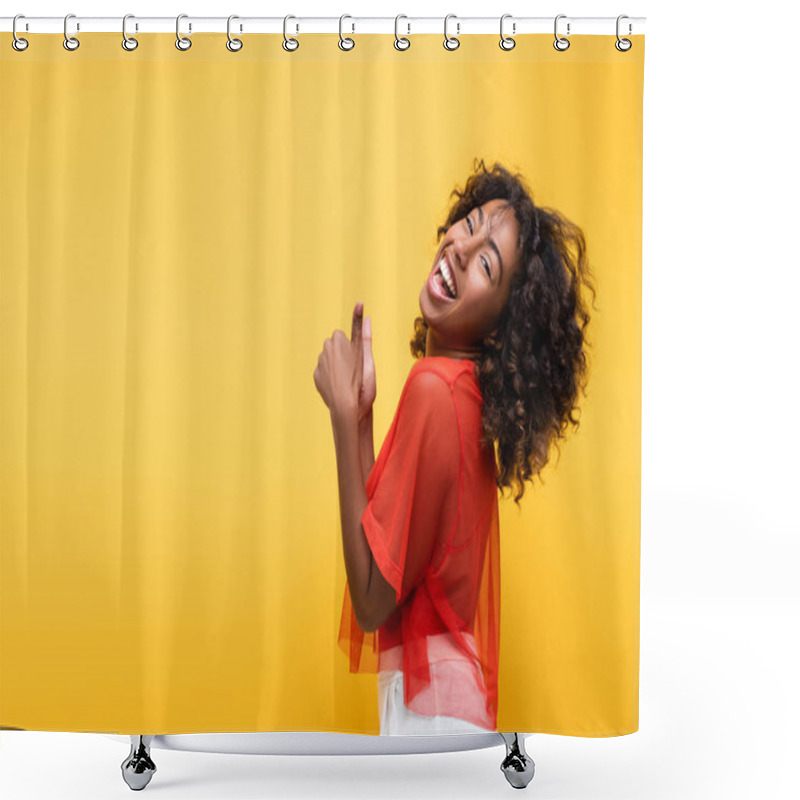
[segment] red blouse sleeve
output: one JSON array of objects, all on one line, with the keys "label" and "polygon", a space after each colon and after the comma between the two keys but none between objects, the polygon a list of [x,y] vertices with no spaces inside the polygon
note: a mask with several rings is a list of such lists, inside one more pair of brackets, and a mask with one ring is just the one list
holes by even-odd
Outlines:
[{"label": "red blouse sleeve", "polygon": [[392,440],[388,444],[388,452],[375,482],[367,486],[368,504],[360,520],[375,561],[382,574],[395,589],[397,604],[401,604],[424,578],[427,566],[439,541],[445,519],[445,499],[449,491],[458,490],[460,462],[460,442],[455,404],[448,383],[435,372],[421,371],[411,377],[401,398]]}]

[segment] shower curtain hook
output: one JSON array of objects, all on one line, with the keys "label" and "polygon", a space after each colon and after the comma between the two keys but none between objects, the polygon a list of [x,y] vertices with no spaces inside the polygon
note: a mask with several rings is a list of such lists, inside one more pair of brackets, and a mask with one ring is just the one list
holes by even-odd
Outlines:
[{"label": "shower curtain hook", "polygon": [[[338,44],[341,49],[347,51],[352,50],[355,45],[354,39],[347,37],[343,37],[342,28],[342,21],[346,18],[354,19],[348,14],[343,14],[339,20],[339,36],[340,38]],[[352,25],[353,31],[355,30],[354,22]]]},{"label": "shower curtain hook", "polygon": [[[407,15],[401,14],[396,16],[395,21],[395,38],[394,47],[400,51],[408,50],[411,45],[410,39],[404,37],[400,37],[398,33],[398,22],[401,17],[407,19],[408,19]],[[410,35],[410,23],[407,23],[408,32]]]},{"label": "shower curtain hook", "polygon": [[[298,39],[287,36],[287,21],[290,19],[296,19],[295,15],[287,15],[284,17],[283,28],[283,32],[284,40],[282,44],[285,51],[292,52],[298,49],[300,44]],[[299,26],[296,26],[296,32],[299,31]]]},{"label": "shower curtain hook", "polygon": [[[443,46],[449,51],[454,51],[460,46],[460,42],[458,38],[449,36],[447,30],[448,20],[452,17],[458,18],[456,14],[449,14],[445,16],[444,25],[444,39]],[[456,34],[457,36],[460,31],[460,23],[457,21]]]},{"label": "shower curtain hook", "polygon": [[13,38],[12,43],[12,47],[16,50],[21,52],[27,49],[29,42],[25,39],[17,36],[16,29],[17,19],[22,18],[26,18],[21,13],[14,16],[12,24],[12,32]]},{"label": "shower curtain hook", "polygon": [[[559,36],[558,31],[558,20],[561,18],[567,18],[566,14],[560,14],[555,17],[554,30],[555,35],[554,48],[559,51],[562,52],[568,49],[570,45],[570,43],[568,39]],[[570,23],[567,21],[567,37],[570,32]]]},{"label": "shower curtain hook", "polygon": [[[510,14],[503,14],[500,20],[500,40],[499,44],[500,48],[506,51],[512,50],[515,46],[515,40],[511,37],[506,37],[503,30],[504,20],[513,16]],[[515,23],[512,21],[512,34],[515,33]]]},{"label": "shower curtain hook", "polygon": [[[133,37],[129,37],[126,32],[126,23],[129,18],[133,18],[134,14],[127,14],[123,17],[122,24],[122,29],[123,39],[121,45],[126,51],[132,51],[138,48],[138,40]],[[136,26],[138,32],[138,23]]]},{"label": "shower curtain hook", "polygon": [[[176,24],[176,41],[175,45],[177,49],[184,51],[188,50],[192,45],[191,39],[188,38],[181,35],[180,30],[180,19],[189,17],[186,13],[177,15]],[[189,31],[191,34],[191,23],[189,23]]]},{"label": "shower curtain hook", "polygon": [[[615,42],[615,46],[618,51],[625,52],[631,49],[632,43],[630,39],[620,37],[620,20],[630,18],[626,15],[618,15],[616,22],[616,33],[617,41]],[[629,22],[628,27],[628,33],[631,34],[631,26]]]},{"label": "shower curtain hook", "polygon": [[[243,42],[239,39],[231,37],[231,20],[235,18],[237,19],[241,18],[237,15],[229,15],[227,23],[227,39],[226,46],[229,51],[233,52],[237,52],[243,48]],[[241,32],[241,25],[240,30]]]},{"label": "shower curtain hook", "polygon": [[[65,16],[64,21],[64,40],[63,44],[64,48],[70,51],[74,51],[79,47],[80,43],[77,38],[69,36],[67,32],[68,20],[70,18],[76,18],[75,14],[70,13]],[[76,31],[80,31],[79,23],[76,23]]]}]

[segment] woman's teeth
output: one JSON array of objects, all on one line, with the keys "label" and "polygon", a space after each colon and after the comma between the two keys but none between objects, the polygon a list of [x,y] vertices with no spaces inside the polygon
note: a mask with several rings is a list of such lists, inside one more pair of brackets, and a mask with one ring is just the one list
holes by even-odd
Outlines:
[{"label": "woman's teeth", "polygon": [[455,298],[456,293],[454,280],[446,261],[443,257],[439,263],[439,273],[445,283],[451,297]]},{"label": "woman's teeth", "polygon": [[452,300],[453,297],[438,267],[436,271],[433,275],[432,281],[436,291],[443,299]]}]

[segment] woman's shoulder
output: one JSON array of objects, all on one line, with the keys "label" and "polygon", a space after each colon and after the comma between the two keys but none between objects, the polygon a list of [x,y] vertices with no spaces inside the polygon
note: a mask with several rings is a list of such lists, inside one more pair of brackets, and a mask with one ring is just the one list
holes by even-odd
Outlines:
[{"label": "woman's shoulder", "polygon": [[460,360],[443,357],[426,356],[416,360],[409,371],[402,395],[415,397],[421,402],[427,399],[431,403],[454,402],[460,406],[459,396],[465,394],[480,398],[480,391],[475,371],[474,361]]},{"label": "woman's shoulder", "polygon": [[[452,405],[452,381],[446,370],[439,364],[425,363],[422,358],[413,365],[408,374],[402,394],[401,404],[407,408],[414,407],[416,411],[420,412],[420,416],[426,416],[425,412],[430,413],[436,408],[438,414],[442,407]],[[431,361],[426,358],[425,362]]]},{"label": "woman's shoulder", "polygon": [[481,395],[477,379],[469,374],[469,366],[456,362],[457,369],[451,364],[441,363],[452,359],[426,357],[415,362],[410,371],[402,391],[398,407],[398,417],[406,420],[413,419],[415,426],[426,426],[429,420],[437,428],[437,438],[451,435],[457,441],[463,437],[465,424],[470,430],[481,421]]},{"label": "woman's shoulder", "polygon": [[420,403],[426,399],[431,403],[449,403],[458,408],[458,413],[472,416],[481,414],[482,394],[476,372],[476,365],[471,359],[460,360],[443,357],[432,357],[428,356],[416,360],[409,372],[404,389],[404,395],[415,396]]},{"label": "woman's shoulder", "polygon": [[[461,375],[468,375],[477,383],[475,372],[475,363],[470,359],[456,359],[440,356],[425,356],[416,360],[409,371],[408,381],[418,375],[425,373],[436,375],[451,387]],[[432,379],[427,379],[428,383],[432,383]]]},{"label": "woman's shoulder", "polygon": [[472,359],[459,359],[442,356],[424,356],[415,361],[409,372],[406,386],[413,380],[420,380],[420,375],[422,382],[418,389],[426,388],[433,389],[437,380],[449,388],[455,403],[465,414],[480,414],[483,396],[476,371],[478,367]]}]

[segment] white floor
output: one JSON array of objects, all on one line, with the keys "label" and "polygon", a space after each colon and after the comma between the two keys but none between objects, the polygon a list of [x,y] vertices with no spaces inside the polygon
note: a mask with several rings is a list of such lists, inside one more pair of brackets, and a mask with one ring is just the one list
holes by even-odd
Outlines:
[{"label": "white floor", "polygon": [[[642,604],[640,732],[607,740],[535,734],[527,739],[528,750],[536,763],[536,774],[525,793],[536,798],[639,800],[768,797],[772,800],[798,797],[798,775],[793,765],[800,747],[796,718],[800,704],[795,647],[800,605],[784,600],[736,605],[697,600],[683,607]],[[170,798],[327,798],[438,798],[501,798],[513,791],[498,768],[505,749],[501,748],[457,753],[386,756],[234,756],[153,750],[158,771],[144,792]],[[13,800],[72,798],[87,800],[129,796],[119,768],[129,748],[99,735],[4,731],[0,733],[0,796]]]}]

